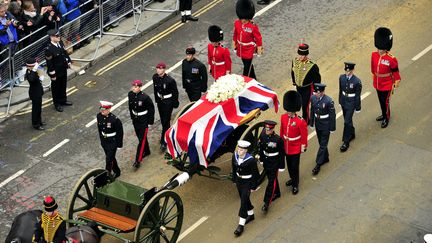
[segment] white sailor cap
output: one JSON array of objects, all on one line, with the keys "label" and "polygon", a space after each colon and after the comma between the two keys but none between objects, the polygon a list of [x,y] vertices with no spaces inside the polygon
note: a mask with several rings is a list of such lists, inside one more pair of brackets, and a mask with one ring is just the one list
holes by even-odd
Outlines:
[{"label": "white sailor cap", "polygon": [[251,144],[251,143],[245,140],[239,140],[238,143],[238,147],[241,148],[245,149],[249,147]]},{"label": "white sailor cap", "polygon": [[432,243],[432,234],[425,234],[424,237],[424,242],[427,243]]},{"label": "white sailor cap", "polygon": [[106,101],[100,101],[100,108],[106,109],[110,109],[113,105],[113,103]]}]

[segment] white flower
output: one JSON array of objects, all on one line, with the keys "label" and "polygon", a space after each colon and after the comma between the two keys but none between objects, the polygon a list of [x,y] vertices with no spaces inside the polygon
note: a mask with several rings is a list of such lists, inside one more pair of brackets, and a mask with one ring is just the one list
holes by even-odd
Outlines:
[{"label": "white flower", "polygon": [[242,76],[234,74],[229,74],[224,76],[223,76],[216,80],[216,82],[211,85],[208,91],[206,96],[207,100],[213,103],[217,103],[225,101],[236,96],[246,85]]}]

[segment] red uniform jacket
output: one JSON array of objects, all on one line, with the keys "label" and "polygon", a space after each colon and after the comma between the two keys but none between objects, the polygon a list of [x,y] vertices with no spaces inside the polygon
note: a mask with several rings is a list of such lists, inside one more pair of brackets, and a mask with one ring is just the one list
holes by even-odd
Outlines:
[{"label": "red uniform jacket", "polygon": [[220,77],[226,75],[227,71],[231,72],[232,63],[230,55],[229,49],[222,46],[216,46],[216,48],[213,44],[209,43],[208,46],[208,62],[210,70],[211,73],[215,80],[216,80]]},{"label": "red uniform jacket", "polygon": [[262,37],[258,27],[259,26],[251,22],[244,24],[239,20],[234,21],[234,29],[233,40],[235,43],[237,56],[243,59],[252,59],[255,52],[256,47],[262,46]]},{"label": "red uniform jacket", "polygon": [[301,145],[304,145],[307,149],[308,141],[308,134],[307,125],[304,119],[301,118],[296,115],[292,118],[287,115],[289,114],[283,114],[281,117],[280,135],[284,142],[284,150],[287,155],[292,155],[301,153]]},{"label": "red uniform jacket", "polygon": [[373,84],[374,88],[380,91],[387,91],[392,90],[393,84],[396,80],[400,80],[401,79],[398,68],[398,62],[396,58],[388,52],[382,56],[377,52],[372,52],[371,59],[371,70],[373,77]]}]

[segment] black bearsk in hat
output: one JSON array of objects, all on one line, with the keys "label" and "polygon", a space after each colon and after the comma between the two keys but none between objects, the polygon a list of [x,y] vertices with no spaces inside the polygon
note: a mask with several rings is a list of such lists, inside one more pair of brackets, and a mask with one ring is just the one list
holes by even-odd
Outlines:
[{"label": "black bearsk in hat", "polygon": [[208,36],[210,41],[213,42],[219,42],[223,40],[223,33],[222,29],[218,26],[217,25],[213,25],[208,28]]},{"label": "black bearsk in hat", "polygon": [[290,90],[285,93],[283,99],[283,106],[286,111],[291,112],[296,112],[300,110],[301,108],[301,96],[298,92],[294,90]]},{"label": "black bearsk in hat", "polygon": [[236,13],[239,19],[245,19],[252,20],[255,14],[255,10],[254,3],[250,0],[238,0],[236,4]]},{"label": "black bearsk in hat", "polygon": [[389,28],[384,27],[380,27],[375,31],[374,38],[374,42],[375,46],[377,49],[390,51],[390,50],[392,47],[393,41],[393,37],[392,33]]}]

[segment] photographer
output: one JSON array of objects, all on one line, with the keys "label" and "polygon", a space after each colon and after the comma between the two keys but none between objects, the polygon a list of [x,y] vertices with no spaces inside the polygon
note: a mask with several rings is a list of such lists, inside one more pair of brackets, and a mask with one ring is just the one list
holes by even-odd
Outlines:
[{"label": "photographer", "polygon": [[33,34],[25,41],[24,45],[27,46],[27,45],[32,43],[43,37],[45,34],[40,31],[38,33],[34,34],[33,33],[43,26],[43,16],[42,16],[47,10],[47,8],[41,8],[41,13],[38,13],[34,5],[31,1],[25,1],[22,3],[23,15],[23,19],[24,31],[26,35],[28,35]]},{"label": "photographer", "polygon": [[16,44],[18,40],[17,30],[15,29],[19,26],[17,21],[13,19],[11,15],[7,14],[7,10],[6,5],[2,4],[0,4],[0,51],[4,49],[7,46],[11,46],[14,52],[15,43]]},{"label": "photographer", "polygon": [[43,15],[44,21],[43,21],[45,25],[46,25],[48,30],[54,29],[58,29],[60,27],[61,15],[57,12],[56,11],[55,7],[50,0],[48,0],[44,2],[44,8],[46,8],[47,9],[45,13]]}]

